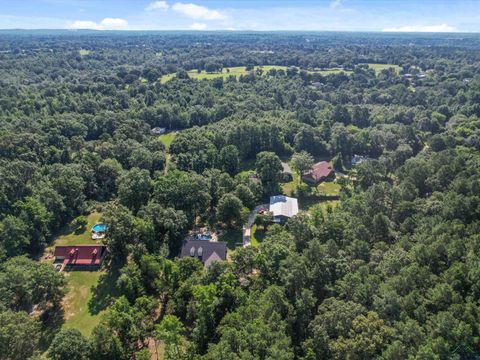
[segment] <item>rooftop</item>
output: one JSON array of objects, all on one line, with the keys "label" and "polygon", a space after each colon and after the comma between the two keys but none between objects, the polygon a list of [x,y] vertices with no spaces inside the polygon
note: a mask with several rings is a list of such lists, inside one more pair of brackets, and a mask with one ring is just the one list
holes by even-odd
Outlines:
[{"label": "rooftop", "polygon": [[304,179],[310,180],[316,182],[318,182],[325,178],[330,176],[333,171],[327,161],[321,161],[313,165],[312,169],[303,176]]},{"label": "rooftop", "polygon": [[288,163],[284,162],[282,162],[283,172],[284,173],[289,173],[291,174],[292,172],[290,167]]},{"label": "rooftop", "polygon": [[272,212],[274,217],[281,216],[288,217],[292,217],[298,213],[298,199],[289,197],[282,195],[278,195],[270,197],[270,202],[269,211]]},{"label": "rooftop", "polygon": [[227,250],[227,244],[224,242],[211,241],[199,240],[187,240],[184,244],[181,250],[181,257],[196,257],[203,262],[206,268],[214,261],[222,261],[226,260]]},{"label": "rooftop", "polygon": [[55,259],[62,260],[65,265],[100,265],[102,256],[106,248],[104,245],[79,245],[75,246],[56,246],[54,252]]}]

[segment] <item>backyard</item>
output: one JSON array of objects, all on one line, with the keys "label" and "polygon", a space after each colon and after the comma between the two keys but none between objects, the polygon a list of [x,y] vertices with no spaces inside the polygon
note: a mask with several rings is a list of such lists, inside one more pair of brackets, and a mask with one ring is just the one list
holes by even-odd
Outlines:
[{"label": "backyard", "polygon": [[101,217],[101,213],[97,212],[91,212],[87,217],[87,225],[83,228],[79,229],[75,229],[69,224],[65,225],[60,231],[57,237],[54,242],[54,246],[67,245],[65,246],[74,245],[79,245],[96,244],[96,242],[91,239],[91,229],[95,224],[99,223]]},{"label": "backyard", "polygon": [[67,293],[63,299],[64,319],[65,319],[64,328],[74,328],[79,330],[84,336],[89,336],[94,327],[98,324],[101,316],[101,312],[94,314],[90,310],[88,305],[89,301],[92,297],[92,286],[95,286],[98,282],[102,272],[98,271],[72,271],[64,273],[67,280]]}]

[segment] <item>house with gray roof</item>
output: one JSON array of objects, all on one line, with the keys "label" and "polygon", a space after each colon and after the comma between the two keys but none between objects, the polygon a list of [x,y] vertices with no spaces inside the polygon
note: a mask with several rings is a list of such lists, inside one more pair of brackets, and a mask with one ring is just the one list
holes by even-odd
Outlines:
[{"label": "house with gray roof", "polygon": [[227,244],[224,242],[211,241],[199,240],[189,240],[184,243],[182,248],[180,257],[187,257],[198,258],[204,265],[207,269],[209,265],[215,261],[225,261],[227,253]]},{"label": "house with gray roof", "polygon": [[289,197],[282,195],[277,195],[275,196],[271,196],[270,199],[269,211],[273,213],[274,222],[279,223],[285,222],[287,220],[291,217],[299,213],[298,206],[298,199]]}]

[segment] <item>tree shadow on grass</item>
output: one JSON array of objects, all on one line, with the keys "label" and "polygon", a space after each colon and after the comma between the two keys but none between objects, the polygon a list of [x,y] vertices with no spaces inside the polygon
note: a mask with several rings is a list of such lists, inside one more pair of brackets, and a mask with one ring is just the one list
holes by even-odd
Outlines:
[{"label": "tree shadow on grass", "polygon": [[228,229],[220,236],[219,237],[219,241],[222,241],[227,243],[227,245],[228,249],[233,250],[237,246],[243,242],[243,233],[241,229]]},{"label": "tree shadow on grass", "polygon": [[42,336],[40,340],[40,349],[46,351],[49,347],[55,336],[60,330],[64,323],[64,310],[62,306],[56,306],[44,312],[40,317],[42,325]]},{"label": "tree shadow on grass", "polygon": [[88,307],[91,314],[95,315],[104,310],[115,301],[115,300],[120,294],[116,286],[116,283],[119,276],[119,271],[115,269],[104,273],[101,275],[97,284],[97,285],[92,287],[92,295],[88,303]]},{"label": "tree shadow on grass", "polygon": [[256,239],[258,243],[262,243],[264,241],[266,234],[267,230],[262,228],[256,227],[254,233],[252,234],[255,239]]}]

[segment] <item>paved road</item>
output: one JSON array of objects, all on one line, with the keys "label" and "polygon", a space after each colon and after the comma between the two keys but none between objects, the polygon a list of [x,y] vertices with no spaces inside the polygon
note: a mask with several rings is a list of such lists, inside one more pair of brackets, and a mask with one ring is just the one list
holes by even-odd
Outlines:
[{"label": "paved road", "polygon": [[245,247],[250,245],[250,241],[251,233],[250,235],[251,228],[259,211],[264,210],[268,210],[269,206],[269,204],[261,204],[254,208],[250,213],[248,217],[247,222],[244,226],[243,229],[243,246]]}]

